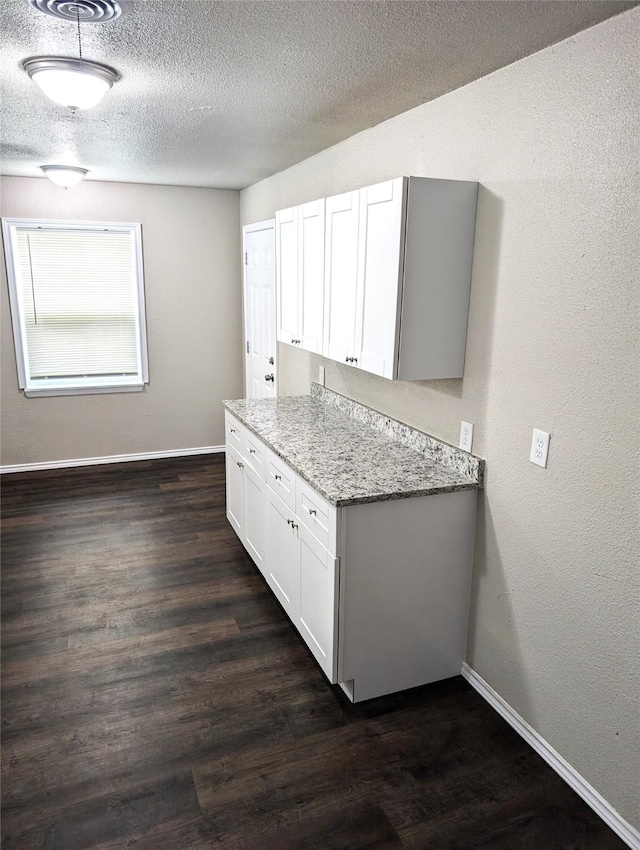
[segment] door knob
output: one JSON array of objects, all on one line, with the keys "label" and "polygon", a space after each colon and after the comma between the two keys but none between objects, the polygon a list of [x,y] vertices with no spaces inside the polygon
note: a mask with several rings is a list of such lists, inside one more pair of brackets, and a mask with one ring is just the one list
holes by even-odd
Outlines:
[{"label": "door knob", "polygon": [[270,382],[270,381],[273,382],[274,380],[274,374],[273,373],[265,375],[265,381]]}]

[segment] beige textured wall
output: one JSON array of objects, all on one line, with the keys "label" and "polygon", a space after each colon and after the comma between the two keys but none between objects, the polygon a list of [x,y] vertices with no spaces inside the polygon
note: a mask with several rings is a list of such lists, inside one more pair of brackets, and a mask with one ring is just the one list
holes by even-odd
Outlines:
[{"label": "beige textured wall", "polygon": [[[638,241],[638,45],[640,10],[634,10],[361,134],[241,193],[242,223],[270,217],[276,209],[404,174],[481,181],[465,378],[460,381],[392,383],[280,344],[280,389],[283,394],[306,393],[320,363],[326,365],[326,385],[455,443],[462,418],[475,423],[474,450],[488,460],[487,486],[479,508],[468,662],[627,819],[639,827],[640,703],[638,458],[639,454]],[[528,462],[533,427],[552,432],[549,467],[546,471]]]},{"label": "beige textured wall", "polygon": [[2,267],[2,461],[4,465],[190,448],[224,444],[222,398],[242,396],[242,350],[240,260],[239,193],[231,191],[88,181],[67,192],[45,179],[3,177],[0,183],[2,216],[79,220],[142,222],[150,382],[144,392],[27,399],[18,389],[4,263]]}]

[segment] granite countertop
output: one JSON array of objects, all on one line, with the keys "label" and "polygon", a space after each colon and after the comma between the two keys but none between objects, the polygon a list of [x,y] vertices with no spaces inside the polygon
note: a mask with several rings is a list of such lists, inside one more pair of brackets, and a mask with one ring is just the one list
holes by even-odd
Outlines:
[{"label": "granite countertop", "polygon": [[[285,397],[274,399],[224,401],[225,407],[279,456],[333,506],[343,506],[477,488],[481,485],[483,462],[469,454],[330,391],[313,384],[311,396]],[[440,454],[440,459],[427,455]]]}]

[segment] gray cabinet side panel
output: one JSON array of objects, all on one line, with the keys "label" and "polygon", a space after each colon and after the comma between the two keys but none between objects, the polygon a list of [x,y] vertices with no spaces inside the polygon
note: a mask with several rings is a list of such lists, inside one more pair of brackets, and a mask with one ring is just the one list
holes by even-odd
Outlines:
[{"label": "gray cabinet side panel", "polygon": [[351,507],[347,508],[344,558],[342,564],[339,639],[339,680],[353,680],[354,699],[358,701],[420,685],[459,674],[465,655],[477,497],[477,491],[469,490]]},{"label": "gray cabinet side panel", "polygon": [[401,331],[398,377],[402,380],[412,380],[463,377],[474,240],[478,184],[474,182],[415,178],[409,178],[404,277],[402,302]]}]

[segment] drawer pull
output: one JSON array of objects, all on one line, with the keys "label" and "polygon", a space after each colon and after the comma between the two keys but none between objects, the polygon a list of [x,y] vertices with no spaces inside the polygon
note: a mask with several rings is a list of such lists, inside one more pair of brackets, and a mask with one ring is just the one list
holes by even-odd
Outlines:
[{"label": "drawer pull", "polygon": [[278,474],[274,474],[274,478],[276,481],[280,481],[282,477],[282,476]]},{"label": "drawer pull", "polygon": [[254,449],[249,449],[249,453],[252,454],[256,454],[256,450]]},{"label": "drawer pull", "polygon": [[237,465],[239,468],[243,468],[244,466],[245,465],[241,462],[237,461]]},{"label": "drawer pull", "polygon": [[294,530],[298,528],[298,524],[297,524],[292,521],[291,523],[293,531]]},{"label": "drawer pull", "polygon": [[289,525],[293,525],[293,521],[291,519],[287,519],[287,524]]},{"label": "drawer pull", "polygon": [[314,516],[314,518],[317,514],[317,511],[313,509],[308,509],[308,512],[310,516]]},{"label": "drawer pull", "polygon": [[230,433],[234,434],[236,433],[236,429],[234,428],[230,428]]}]

